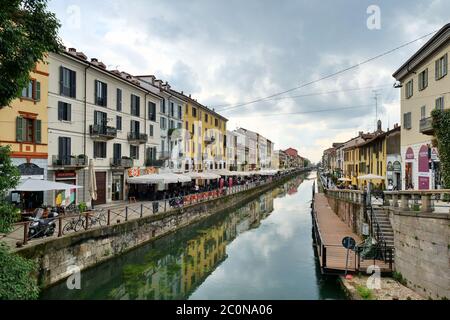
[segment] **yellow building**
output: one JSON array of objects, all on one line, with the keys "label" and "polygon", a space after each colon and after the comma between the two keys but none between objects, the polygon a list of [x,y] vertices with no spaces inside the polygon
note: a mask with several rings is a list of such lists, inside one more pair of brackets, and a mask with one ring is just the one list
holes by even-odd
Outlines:
[{"label": "yellow building", "polygon": [[374,137],[374,134],[360,132],[358,136],[353,138],[348,141],[344,143],[343,148],[344,158],[343,173],[343,177],[352,180],[348,182],[353,185],[358,185],[359,168],[360,164],[359,165],[360,154],[359,145],[365,142]]},{"label": "yellow building", "polygon": [[[47,175],[47,168],[48,146],[47,127],[48,119],[47,115],[48,97],[48,65],[44,63],[37,63],[36,67],[30,74],[30,80],[28,86],[22,90],[20,97],[12,101],[11,105],[0,107],[1,130],[0,131],[0,145],[10,145],[12,150],[12,159],[14,164],[18,167],[22,177],[29,176],[34,176],[42,179]],[[42,191],[41,193],[33,194],[30,199],[19,199],[22,201],[26,201],[30,207],[32,205],[28,202],[39,203],[44,201],[44,195]]]},{"label": "yellow building", "polygon": [[183,113],[183,126],[187,133],[184,140],[184,151],[186,158],[190,159],[189,167],[185,170],[226,169],[226,127],[227,119],[214,111],[199,103],[190,97],[176,91],[170,90],[174,95],[185,102],[185,109]]}]

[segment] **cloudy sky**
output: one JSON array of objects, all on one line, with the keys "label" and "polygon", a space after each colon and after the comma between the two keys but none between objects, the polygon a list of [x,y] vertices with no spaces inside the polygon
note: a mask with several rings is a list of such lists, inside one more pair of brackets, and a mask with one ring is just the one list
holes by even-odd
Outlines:
[{"label": "cloudy sky", "polygon": [[[127,0],[51,0],[49,5],[63,24],[60,33],[64,43],[102,61],[111,69],[117,69],[134,74],[152,74],[168,82],[177,90],[192,94],[194,98],[229,118],[228,129],[234,129],[238,126],[259,132],[276,143],[276,148],[296,147],[304,156],[318,162],[323,150],[333,142],[345,141],[361,131],[373,131],[375,123],[375,94],[378,94],[378,117],[382,120],[384,129],[400,121],[399,90],[391,87],[395,81],[391,75],[403,62],[429,38],[421,40],[376,60],[341,74],[270,99],[250,104],[242,104],[297,87],[354,65],[436,30],[449,22],[450,1],[439,0],[429,1],[399,0],[395,1],[335,0],[323,1],[285,0],[165,0],[161,1]],[[371,4],[380,7],[380,29],[368,29],[367,20],[372,15],[366,11]]]}]

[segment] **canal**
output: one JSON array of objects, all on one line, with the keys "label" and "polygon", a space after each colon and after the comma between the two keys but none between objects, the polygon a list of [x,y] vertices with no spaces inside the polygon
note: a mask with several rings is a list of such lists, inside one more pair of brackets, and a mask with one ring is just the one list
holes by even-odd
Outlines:
[{"label": "canal", "polygon": [[307,175],[301,175],[249,202],[236,210],[220,213],[149,244],[139,247],[128,253],[110,260],[81,273],[81,289],[68,290],[65,280],[41,293],[41,299],[306,299],[310,300],[325,299],[345,299],[345,295],[340,288],[335,277],[321,276],[312,245],[310,206],[314,173]]}]

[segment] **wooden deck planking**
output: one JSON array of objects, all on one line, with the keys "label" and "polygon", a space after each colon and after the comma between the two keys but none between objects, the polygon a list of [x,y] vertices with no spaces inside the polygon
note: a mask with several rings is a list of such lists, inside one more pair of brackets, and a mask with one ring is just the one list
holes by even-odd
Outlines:
[{"label": "wooden deck planking", "polygon": [[[328,204],[326,197],[320,193],[316,193],[315,196],[314,206],[319,230],[322,237],[322,241],[326,249],[326,264],[325,268],[344,272],[346,263],[346,250],[342,245],[342,239],[347,236],[349,236],[355,239],[356,243],[361,243],[362,239],[356,234],[335,214]],[[381,271],[385,271],[390,270],[389,265],[383,261],[370,259],[372,260],[360,260],[360,270],[364,270],[371,265],[375,265],[380,267]],[[355,252],[351,251],[349,253],[348,268],[349,271],[357,271],[357,258]],[[320,265],[323,269],[322,261],[322,257],[318,249]]]}]

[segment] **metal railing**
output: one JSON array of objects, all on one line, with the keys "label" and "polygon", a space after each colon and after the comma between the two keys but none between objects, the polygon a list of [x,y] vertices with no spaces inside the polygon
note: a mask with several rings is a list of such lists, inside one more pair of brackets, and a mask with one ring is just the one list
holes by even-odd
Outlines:
[{"label": "metal railing", "polygon": [[111,166],[116,167],[126,168],[130,168],[133,167],[134,163],[134,160],[130,158],[111,158],[110,161]]},{"label": "metal railing", "polygon": [[128,132],[128,133],[127,137],[128,141],[136,141],[140,143],[144,143],[147,142],[148,138],[148,134],[136,132]]},{"label": "metal railing", "polygon": [[57,166],[78,167],[86,167],[88,164],[88,157],[84,155],[75,156],[67,155],[53,155],[52,158],[52,162],[53,166]]},{"label": "metal railing", "polygon": [[116,137],[117,137],[117,129],[113,127],[103,125],[99,125],[95,124],[94,125],[90,125],[90,135],[92,136],[96,136],[103,137],[108,139],[112,139]]},{"label": "metal railing", "polygon": [[[179,196],[160,200],[140,202],[123,206],[112,207],[107,209],[103,208],[81,213],[74,209],[74,213],[62,214],[52,219],[56,222],[56,227],[53,234],[44,238],[61,237],[69,233],[83,231],[108,226],[132,219],[138,219],[143,217],[172,211],[212,200],[256,188],[280,180],[298,172],[292,172],[288,174],[281,174],[276,177],[268,177],[263,181],[256,181],[230,187],[226,187]],[[43,238],[38,234],[34,236],[30,236],[29,231],[30,225],[32,221],[19,222],[14,224],[12,231],[5,234],[0,234],[0,240],[4,240],[11,246],[21,247],[30,241]]]}]

